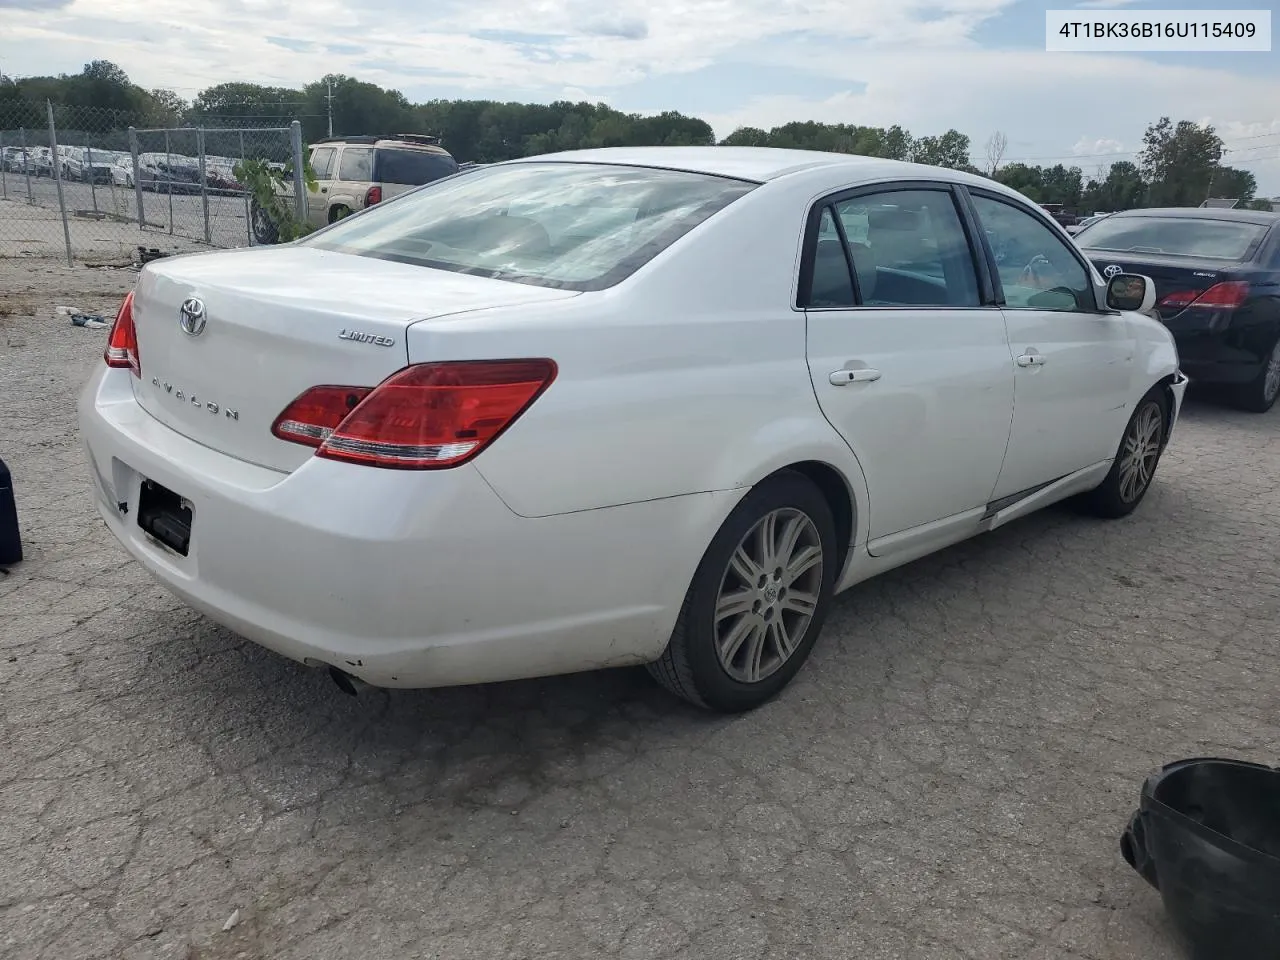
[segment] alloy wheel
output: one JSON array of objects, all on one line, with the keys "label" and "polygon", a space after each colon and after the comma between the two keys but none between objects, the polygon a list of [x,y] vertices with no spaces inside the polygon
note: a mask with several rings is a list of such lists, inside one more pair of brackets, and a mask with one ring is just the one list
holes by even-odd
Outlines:
[{"label": "alloy wheel", "polygon": [[773,510],[760,519],[744,536],[733,553],[720,585],[714,616],[716,650],[721,666],[733,680],[748,684],[759,683],[780,669],[800,646],[817,609],[823,581],[823,551],[821,537],[812,519],[800,510],[788,507]]},{"label": "alloy wheel", "polygon": [[1263,391],[1264,399],[1269,403],[1274,401],[1280,391],[1280,340],[1278,340],[1271,353],[1265,371],[1263,385]]},{"label": "alloy wheel", "polygon": [[1133,419],[1122,444],[1119,478],[1119,496],[1124,503],[1133,503],[1144,493],[1152,478],[1159,458],[1162,432],[1162,412],[1159,404],[1149,401],[1141,407]]}]

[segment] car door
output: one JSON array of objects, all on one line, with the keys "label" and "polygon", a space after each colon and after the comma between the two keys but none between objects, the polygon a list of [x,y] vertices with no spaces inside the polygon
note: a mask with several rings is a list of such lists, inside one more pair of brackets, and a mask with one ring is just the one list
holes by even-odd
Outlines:
[{"label": "car door", "polygon": [[1090,270],[1082,256],[1039,211],[1006,195],[971,188],[966,191],[983,231],[1001,238],[999,249],[988,247],[993,277],[997,283],[1015,365],[1014,414],[1008,450],[993,500],[1012,497],[1113,457],[1130,411],[1136,341],[1123,318],[1099,308]]},{"label": "car door", "polygon": [[328,195],[331,188],[337,150],[331,146],[321,146],[313,149],[310,160],[316,183],[315,187],[307,187],[307,219],[314,226],[322,226],[327,223],[328,207]]},{"label": "car door", "polygon": [[825,416],[846,439],[861,463],[868,488],[869,550],[882,556],[936,535],[939,520],[976,524],[995,486],[1008,438],[1013,403],[1013,375],[1002,312],[995,306],[985,261],[979,258],[957,194],[949,185],[929,181],[865,187],[818,204],[811,217],[800,287],[807,318],[808,361],[818,401]]},{"label": "car door", "polygon": [[351,212],[357,212],[365,208],[367,194],[372,184],[373,166],[373,148],[368,146],[356,146],[347,144],[342,150],[338,162],[329,198],[331,208],[336,205],[344,206]]}]

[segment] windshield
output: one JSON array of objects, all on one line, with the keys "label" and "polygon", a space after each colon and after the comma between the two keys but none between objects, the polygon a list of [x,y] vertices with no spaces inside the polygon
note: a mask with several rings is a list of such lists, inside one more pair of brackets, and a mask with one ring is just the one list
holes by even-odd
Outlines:
[{"label": "windshield", "polygon": [[688,231],[754,187],[751,183],[706,175],[658,169],[575,163],[529,162],[491,167],[438,181],[348,219],[300,243],[324,249],[543,286],[577,290],[598,290],[620,282]]},{"label": "windshield", "polygon": [[1236,261],[1245,259],[1267,231],[1265,226],[1246,222],[1178,217],[1134,216],[1130,217],[1110,217],[1099,220],[1077,235],[1078,245],[1088,250],[1196,257]]}]

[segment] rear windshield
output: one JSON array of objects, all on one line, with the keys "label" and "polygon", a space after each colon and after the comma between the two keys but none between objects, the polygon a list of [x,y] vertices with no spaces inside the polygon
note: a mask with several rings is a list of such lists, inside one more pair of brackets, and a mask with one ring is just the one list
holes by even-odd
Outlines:
[{"label": "rear windshield", "polygon": [[599,290],[622,281],[684,234],[756,186],[743,181],[686,172],[596,164],[529,162],[482,169],[434,183],[344,220],[300,243],[330,250],[542,286],[576,290]]},{"label": "rear windshield", "polygon": [[380,183],[417,186],[425,184],[457,172],[458,164],[451,155],[380,147],[375,153],[373,180]]},{"label": "rear windshield", "polygon": [[1246,259],[1265,234],[1267,226],[1245,222],[1175,217],[1134,216],[1130,217],[1110,217],[1098,221],[1076,236],[1077,244],[1088,250],[1196,257],[1236,261]]}]

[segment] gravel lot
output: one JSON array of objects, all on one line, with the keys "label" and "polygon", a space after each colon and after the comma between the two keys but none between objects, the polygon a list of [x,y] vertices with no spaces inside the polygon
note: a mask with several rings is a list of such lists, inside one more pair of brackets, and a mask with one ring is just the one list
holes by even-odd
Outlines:
[{"label": "gravel lot", "polygon": [[1275,531],[1280,520],[1280,414],[1258,417],[1191,401],[1148,500],[1133,519],[1107,525],[1053,509],[844,594],[810,663],[782,698],[748,717],[706,717],[665,696],[638,670],[464,689],[343,696],[327,678],[258,649],[185,609],[153,583],[110,538],[92,508],[74,421],[74,400],[106,337],[52,317],[58,302],[113,311],[132,273],[0,261],[0,380],[5,416],[0,453],[13,470],[28,559],[0,577],[0,948],[6,958],[300,958],[495,960],[499,958],[757,958],[1154,960],[1176,956],[1157,896],[1122,863],[1116,843],[1145,775],[1169,759],[1217,754],[1274,762],[1280,670],[1274,652],[1280,594]]}]

